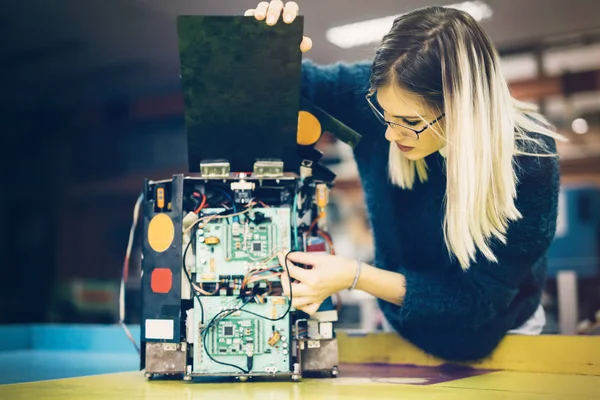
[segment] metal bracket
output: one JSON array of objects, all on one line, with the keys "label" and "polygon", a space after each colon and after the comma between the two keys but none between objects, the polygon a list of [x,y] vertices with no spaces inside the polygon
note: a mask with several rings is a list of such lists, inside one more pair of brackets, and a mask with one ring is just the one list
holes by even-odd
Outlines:
[{"label": "metal bracket", "polygon": [[254,177],[259,178],[276,178],[284,176],[284,165],[283,161],[277,160],[257,160],[254,165]]},{"label": "metal bracket", "polygon": [[224,160],[213,160],[209,161],[205,161],[200,163],[200,168],[202,176],[206,177],[215,178],[227,178],[229,175],[231,167],[229,162]]}]

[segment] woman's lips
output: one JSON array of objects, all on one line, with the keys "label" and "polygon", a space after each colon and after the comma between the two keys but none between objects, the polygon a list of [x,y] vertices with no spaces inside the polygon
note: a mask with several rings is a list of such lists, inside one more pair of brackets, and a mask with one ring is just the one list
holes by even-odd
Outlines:
[{"label": "woman's lips", "polygon": [[403,152],[408,152],[414,149],[414,147],[404,146],[397,142],[396,143],[397,147]]}]

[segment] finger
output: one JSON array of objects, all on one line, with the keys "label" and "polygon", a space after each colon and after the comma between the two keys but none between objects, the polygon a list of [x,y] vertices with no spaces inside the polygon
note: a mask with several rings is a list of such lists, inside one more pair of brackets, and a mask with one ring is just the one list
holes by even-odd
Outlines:
[{"label": "finger", "polygon": [[288,261],[291,261],[307,265],[314,265],[318,263],[322,258],[322,254],[318,254],[305,252],[291,252],[288,256]]},{"label": "finger", "polygon": [[294,21],[298,14],[299,8],[299,7],[297,3],[293,1],[288,1],[285,5],[283,12],[283,21],[288,24]]},{"label": "finger", "polygon": [[287,274],[283,274],[280,281],[284,295],[289,298],[292,296],[295,298],[296,297],[308,296],[312,294],[312,291],[308,285],[301,283],[291,283],[291,294],[290,291],[290,283]]},{"label": "finger", "polygon": [[289,262],[288,263],[288,269],[290,277],[295,279],[301,282],[306,282],[310,281],[310,271],[303,268],[297,266]]},{"label": "finger", "polygon": [[256,19],[261,21],[265,19],[267,14],[268,6],[269,8],[269,3],[265,1],[263,1],[258,4],[255,10],[255,11],[254,15]]},{"label": "finger", "polygon": [[255,10],[256,9],[248,9],[244,14],[244,16],[254,16]]},{"label": "finger", "polygon": [[315,299],[310,297],[294,297],[292,301],[292,306],[298,309],[301,309],[313,304],[313,303]]},{"label": "finger", "polygon": [[308,314],[311,315],[315,314],[318,310],[321,304],[321,302],[317,302],[319,303],[313,303],[304,308],[303,311]]},{"label": "finger", "polygon": [[302,41],[300,45],[300,48],[301,52],[305,52],[309,51],[312,47],[312,40],[308,37],[304,36]]},{"label": "finger", "polygon": [[[307,285],[303,283],[293,283],[292,286],[292,296],[295,297],[311,296],[313,294],[313,290]],[[288,289],[289,291],[289,287],[288,285]]]},{"label": "finger", "polygon": [[272,0],[270,4],[269,5],[267,13],[267,19],[266,21],[267,25],[274,25],[276,24],[283,9],[283,2],[280,0]]},{"label": "finger", "polygon": [[278,252],[277,254],[278,260],[281,266],[284,266],[285,262],[285,254],[281,253],[283,252]]},{"label": "finger", "polygon": [[289,298],[290,296],[290,283],[288,277],[286,273],[284,273],[283,275],[282,273],[280,280],[282,287],[283,292],[286,297]]},{"label": "finger", "polygon": [[307,314],[312,315],[316,313],[319,308],[321,304],[320,302],[316,303],[312,303],[305,306],[298,307],[296,308],[306,313]]},{"label": "finger", "polygon": [[[310,279],[309,271],[303,268],[297,266],[290,261],[285,259],[286,258],[282,254],[278,254],[278,256],[280,263],[284,269],[282,276],[288,275],[293,278],[302,282]],[[287,272],[284,270],[287,269]]]}]

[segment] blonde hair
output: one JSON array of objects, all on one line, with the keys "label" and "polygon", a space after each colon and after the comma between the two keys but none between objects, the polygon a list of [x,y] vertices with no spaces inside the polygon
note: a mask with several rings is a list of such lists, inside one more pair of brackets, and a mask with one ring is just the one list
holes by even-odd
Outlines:
[{"label": "blonde hair", "polygon": [[[544,142],[531,136],[530,132],[558,139],[563,139],[551,129],[547,120],[539,114],[534,106],[518,101],[511,96],[507,83],[500,69],[500,58],[489,40],[471,17],[457,10],[448,11],[432,6],[433,16],[442,14],[447,18],[426,32],[425,46],[430,50],[436,48],[441,70],[441,91],[425,90],[413,81],[406,85],[407,70],[395,64],[391,69],[391,78],[404,87],[426,98],[430,103],[438,104],[445,114],[444,151],[447,179],[445,203],[444,236],[448,250],[465,271],[475,261],[478,251],[489,261],[498,262],[490,246],[494,238],[506,244],[506,235],[510,222],[523,218],[515,204],[517,193],[518,178],[514,159],[515,155],[555,156]],[[389,152],[389,176],[394,185],[411,190],[417,178],[422,182],[427,181],[427,168],[425,160],[412,161],[407,159],[392,142]],[[436,134],[442,134],[431,125]],[[428,21],[430,25],[437,21]],[[425,57],[421,48],[421,57]],[[435,102],[435,96],[441,97]]]}]

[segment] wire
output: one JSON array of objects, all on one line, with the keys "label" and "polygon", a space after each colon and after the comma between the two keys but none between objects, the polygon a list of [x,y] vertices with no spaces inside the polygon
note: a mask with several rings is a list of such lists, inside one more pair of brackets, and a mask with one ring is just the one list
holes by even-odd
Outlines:
[{"label": "wire", "polygon": [[[294,243],[294,250],[298,250],[298,215],[297,217],[298,211],[298,200],[300,191],[299,190],[295,192],[294,196],[292,212],[293,225]],[[301,183],[303,182],[302,180]]]},{"label": "wire", "polygon": [[288,276],[290,297],[286,311],[278,318],[270,318],[244,309],[242,308],[249,303],[250,299],[246,300],[240,307],[228,310],[223,310],[214,316],[211,320],[208,325],[202,333],[203,335],[203,345],[206,353],[212,361],[218,364],[238,369],[246,375],[250,372],[237,365],[227,363],[216,360],[210,353],[206,341],[208,335],[208,331],[218,322],[217,318],[223,314],[225,314],[219,321],[238,311],[253,315],[266,320],[273,321],[278,321],[283,319],[290,313],[293,298],[291,277],[289,273],[288,264],[288,259],[290,252],[288,252],[285,257],[284,268]]},{"label": "wire", "polygon": [[287,309],[280,317],[276,318],[272,318],[262,315],[246,310],[240,308],[239,311],[256,316],[263,319],[271,321],[278,321],[284,319],[288,315],[291,310],[293,298],[291,278],[287,264],[289,255],[292,252],[288,252],[285,257],[285,267],[284,269],[287,275],[289,284],[289,288],[290,296]]},{"label": "wire", "polygon": [[206,205],[207,201],[207,197],[205,194],[201,194],[202,198],[201,203],[194,211],[195,214],[198,214]]},{"label": "wire", "polygon": [[185,229],[184,234],[188,233],[190,230],[201,222],[203,222],[203,223],[199,228],[203,227],[205,225],[214,219],[222,219],[236,216],[244,214],[249,212],[252,208],[252,206],[250,206],[245,210],[232,214],[225,214],[227,215],[219,214],[214,214],[210,216],[206,217],[200,218],[197,220],[187,228]]},{"label": "wire", "polygon": [[[246,305],[250,301],[248,300],[238,308],[229,309],[223,310],[216,314],[211,320],[206,328],[202,331],[203,337],[203,344],[205,352],[212,361],[218,364],[235,368],[241,371],[242,373],[247,374],[250,372],[246,370],[237,365],[223,362],[217,360],[211,355],[208,347],[206,341],[208,334],[209,330],[215,326],[219,322],[235,312],[240,311],[242,307]],[[217,320],[218,317],[223,314],[227,314],[222,317]]]},{"label": "wire", "polygon": [[200,283],[200,287],[194,284],[194,288],[200,293],[206,296],[212,296],[216,294],[219,290],[220,286],[218,282],[213,292],[209,292],[203,289],[203,283]]},{"label": "wire", "polygon": [[258,200],[256,201],[265,208],[270,208],[270,206],[263,202],[264,201]]},{"label": "wire", "polygon": [[[192,239],[190,239],[184,251],[182,259],[182,266],[186,276],[189,282],[193,288],[194,284],[191,278],[187,269],[186,262],[187,251],[192,243]],[[204,324],[204,310],[202,302],[199,295],[198,294],[195,290],[191,290],[194,296],[197,300],[199,304],[201,311],[201,323]]]},{"label": "wire", "polygon": [[307,233],[311,233],[314,227],[315,227],[318,222],[320,218],[320,215],[313,220],[307,231]]},{"label": "wire", "polygon": [[125,259],[124,260],[120,285],[119,304],[119,325],[121,325],[129,339],[133,344],[138,354],[141,354],[140,348],[125,323],[126,312],[125,314],[125,286],[129,273],[129,265],[134,239],[136,229],[140,212],[141,204],[143,200],[143,192],[137,199],[134,207],[132,224],[130,229],[128,245],[126,251]]},{"label": "wire", "polygon": [[210,186],[212,190],[213,189],[216,190],[223,194],[231,203],[235,213],[237,210],[235,203],[233,199],[229,193],[223,189],[217,186]]}]

